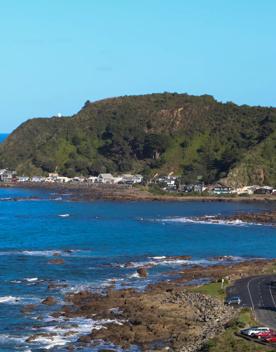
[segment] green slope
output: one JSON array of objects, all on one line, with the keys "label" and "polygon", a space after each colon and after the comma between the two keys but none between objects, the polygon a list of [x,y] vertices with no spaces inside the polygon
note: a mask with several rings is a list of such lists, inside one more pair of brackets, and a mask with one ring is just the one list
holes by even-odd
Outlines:
[{"label": "green slope", "polygon": [[[31,174],[44,174],[56,170],[62,174],[72,176],[78,174],[86,175],[101,172],[140,172],[147,174],[175,172],[182,175],[185,180],[190,181],[200,177],[208,183],[227,176],[230,170],[229,183],[235,170],[246,168],[248,173],[252,175],[251,163],[258,162],[266,176],[261,181],[275,184],[275,158],[271,158],[271,154],[275,149],[276,109],[259,107],[239,106],[232,103],[223,104],[218,102],[210,96],[191,96],[186,94],[164,93],[139,96],[128,96],[108,99],[92,103],[87,102],[79,113],[71,117],[40,119],[32,119],[17,128],[0,147],[0,162],[2,167],[16,168],[20,173]],[[240,172],[240,182],[251,182],[251,178]]]}]

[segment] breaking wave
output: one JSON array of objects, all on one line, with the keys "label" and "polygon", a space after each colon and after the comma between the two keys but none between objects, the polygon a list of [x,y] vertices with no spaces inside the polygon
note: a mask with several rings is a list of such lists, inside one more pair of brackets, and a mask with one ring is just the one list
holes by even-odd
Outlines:
[{"label": "breaking wave", "polygon": [[3,256],[8,255],[6,256],[15,255],[34,256],[43,257],[64,256],[81,257],[90,256],[88,257],[93,256],[92,250],[86,249],[88,250],[76,249],[66,249],[62,250],[58,249],[52,249],[48,250],[23,250],[17,251],[19,250],[14,250],[0,251],[0,256]]},{"label": "breaking wave", "polygon": [[19,297],[13,296],[4,296],[0,297],[0,304],[23,304],[21,305],[35,303],[40,303],[41,299],[41,298],[34,296],[17,296]]},{"label": "breaking wave", "polygon": [[47,350],[64,346],[69,343],[76,342],[79,337],[86,334],[90,333],[94,330],[99,330],[105,328],[109,324],[117,324],[118,326],[123,325],[124,321],[116,319],[105,319],[97,320],[82,318],[73,318],[69,319],[59,318],[54,318],[48,317],[44,319],[44,323],[54,323],[53,325],[49,325],[41,326],[37,329],[33,328],[34,334],[29,337],[25,341],[34,346],[38,345],[38,346],[43,348]]},{"label": "breaking wave", "polygon": [[239,219],[230,220],[220,219],[217,218],[213,216],[206,216],[201,218],[191,217],[177,217],[169,218],[157,219],[153,220],[156,221],[166,223],[183,223],[200,224],[221,225],[240,226],[245,226],[256,225],[260,226],[264,224],[256,223],[245,222]]}]

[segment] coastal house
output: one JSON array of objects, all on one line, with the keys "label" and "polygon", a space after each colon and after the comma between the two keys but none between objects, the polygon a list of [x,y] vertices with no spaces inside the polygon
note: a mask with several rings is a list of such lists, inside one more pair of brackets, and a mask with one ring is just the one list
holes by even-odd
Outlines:
[{"label": "coastal house", "polygon": [[263,186],[258,188],[254,191],[254,194],[261,194],[259,195],[266,194],[272,194],[273,190],[273,187],[267,186]]},{"label": "coastal house", "polygon": [[155,183],[156,183],[165,190],[175,190],[177,189],[177,185],[176,180],[177,182],[178,177],[169,175],[167,176],[162,176],[158,177]]},{"label": "coastal house", "polygon": [[42,183],[46,181],[46,177],[40,176],[34,176],[31,178],[31,182],[38,183]]},{"label": "coastal house", "polygon": [[210,194],[211,193],[215,195],[226,195],[231,194],[233,193],[233,189],[231,187],[225,186],[221,184],[219,184],[211,186],[210,190]]},{"label": "coastal house", "polygon": [[11,171],[7,169],[1,169],[0,172],[0,181],[5,183],[9,183],[15,181],[16,173],[15,171]]},{"label": "coastal house", "polygon": [[28,182],[30,181],[30,177],[26,176],[18,176],[17,178],[17,182],[21,183]]},{"label": "coastal house", "polygon": [[96,183],[97,181],[97,177],[95,176],[90,176],[89,178],[88,176],[87,182],[90,183]]},{"label": "coastal house", "polygon": [[59,183],[67,183],[71,182],[72,179],[68,177],[63,176],[59,176],[57,177],[56,177],[55,181]]},{"label": "coastal house", "polygon": [[197,193],[201,193],[205,191],[203,190],[207,189],[205,188],[203,183],[196,183],[195,185],[194,183],[193,191]]},{"label": "coastal house", "polygon": [[235,190],[238,195],[243,195],[241,194],[248,195],[253,195],[255,190],[259,188],[260,187],[256,185],[252,185],[250,186],[246,186],[238,188]]},{"label": "coastal house", "polygon": [[114,184],[115,182],[113,175],[109,173],[101,173],[103,174],[99,174],[97,178],[97,182],[99,183],[106,184]]},{"label": "coastal house", "polygon": [[117,176],[113,177],[113,183],[116,184],[121,183],[122,179],[122,177],[120,176]]},{"label": "coastal house", "polygon": [[196,183],[194,184],[180,184],[178,187],[178,191],[180,192],[189,193],[193,192],[197,193],[201,193],[205,191],[206,189],[206,188],[203,183]]},{"label": "coastal house", "polygon": [[134,184],[138,184],[142,182],[143,180],[143,176],[138,174],[137,175],[127,174],[123,174],[121,178],[120,183],[132,185]]},{"label": "coastal house", "polygon": [[143,182],[143,176],[139,174],[135,174],[137,175],[134,175],[134,182],[135,184],[139,184]]},{"label": "coastal house", "polygon": [[74,183],[82,183],[86,182],[86,178],[82,176],[77,176],[72,179],[70,180]]}]

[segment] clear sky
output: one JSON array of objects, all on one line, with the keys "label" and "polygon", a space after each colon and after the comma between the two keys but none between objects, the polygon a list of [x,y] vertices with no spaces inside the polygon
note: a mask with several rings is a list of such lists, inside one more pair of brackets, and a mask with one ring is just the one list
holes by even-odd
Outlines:
[{"label": "clear sky", "polygon": [[87,99],[92,101],[112,96],[150,93],[168,91],[195,94],[211,94],[221,101],[232,101],[240,104],[269,105],[276,106],[276,0],[23,0],[0,0],[0,132],[9,132],[28,118],[40,116],[45,117],[58,114],[69,115],[78,111]]}]

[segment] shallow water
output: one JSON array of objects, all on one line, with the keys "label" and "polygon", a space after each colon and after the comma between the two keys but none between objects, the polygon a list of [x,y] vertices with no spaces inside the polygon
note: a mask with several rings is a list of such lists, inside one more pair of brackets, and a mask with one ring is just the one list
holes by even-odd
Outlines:
[{"label": "shallow water", "polygon": [[[51,308],[42,305],[29,315],[22,314],[21,310],[24,305],[31,303],[36,304],[49,295],[56,297],[58,304],[63,304],[63,293],[87,288],[100,290],[114,283],[117,288],[132,286],[142,290],[148,283],[171,278],[167,273],[182,266],[197,263],[204,265],[211,265],[215,263],[211,258],[215,256],[234,256],[234,261],[243,258],[261,257],[270,258],[275,257],[276,241],[276,228],[270,226],[248,225],[239,223],[215,225],[190,221],[190,217],[221,214],[226,215],[244,211],[258,211],[271,209],[276,206],[268,203],[174,202],[110,202],[106,201],[84,202],[71,202],[68,195],[59,196],[46,191],[15,189],[0,189],[0,351],[38,351],[44,348],[55,351],[62,351],[69,338],[64,336],[65,330],[63,321],[53,322],[50,315]],[[73,343],[80,335],[109,322],[78,321],[75,335],[70,338]],[[53,339],[42,338],[32,343],[24,342],[33,333],[50,331],[54,329],[59,334]],[[136,272],[137,267],[150,264],[148,279],[138,279]],[[65,284],[69,287],[48,291],[48,284]],[[64,265],[49,264],[52,258],[64,259]],[[192,255],[192,260],[186,260],[168,257],[179,255]]]}]

